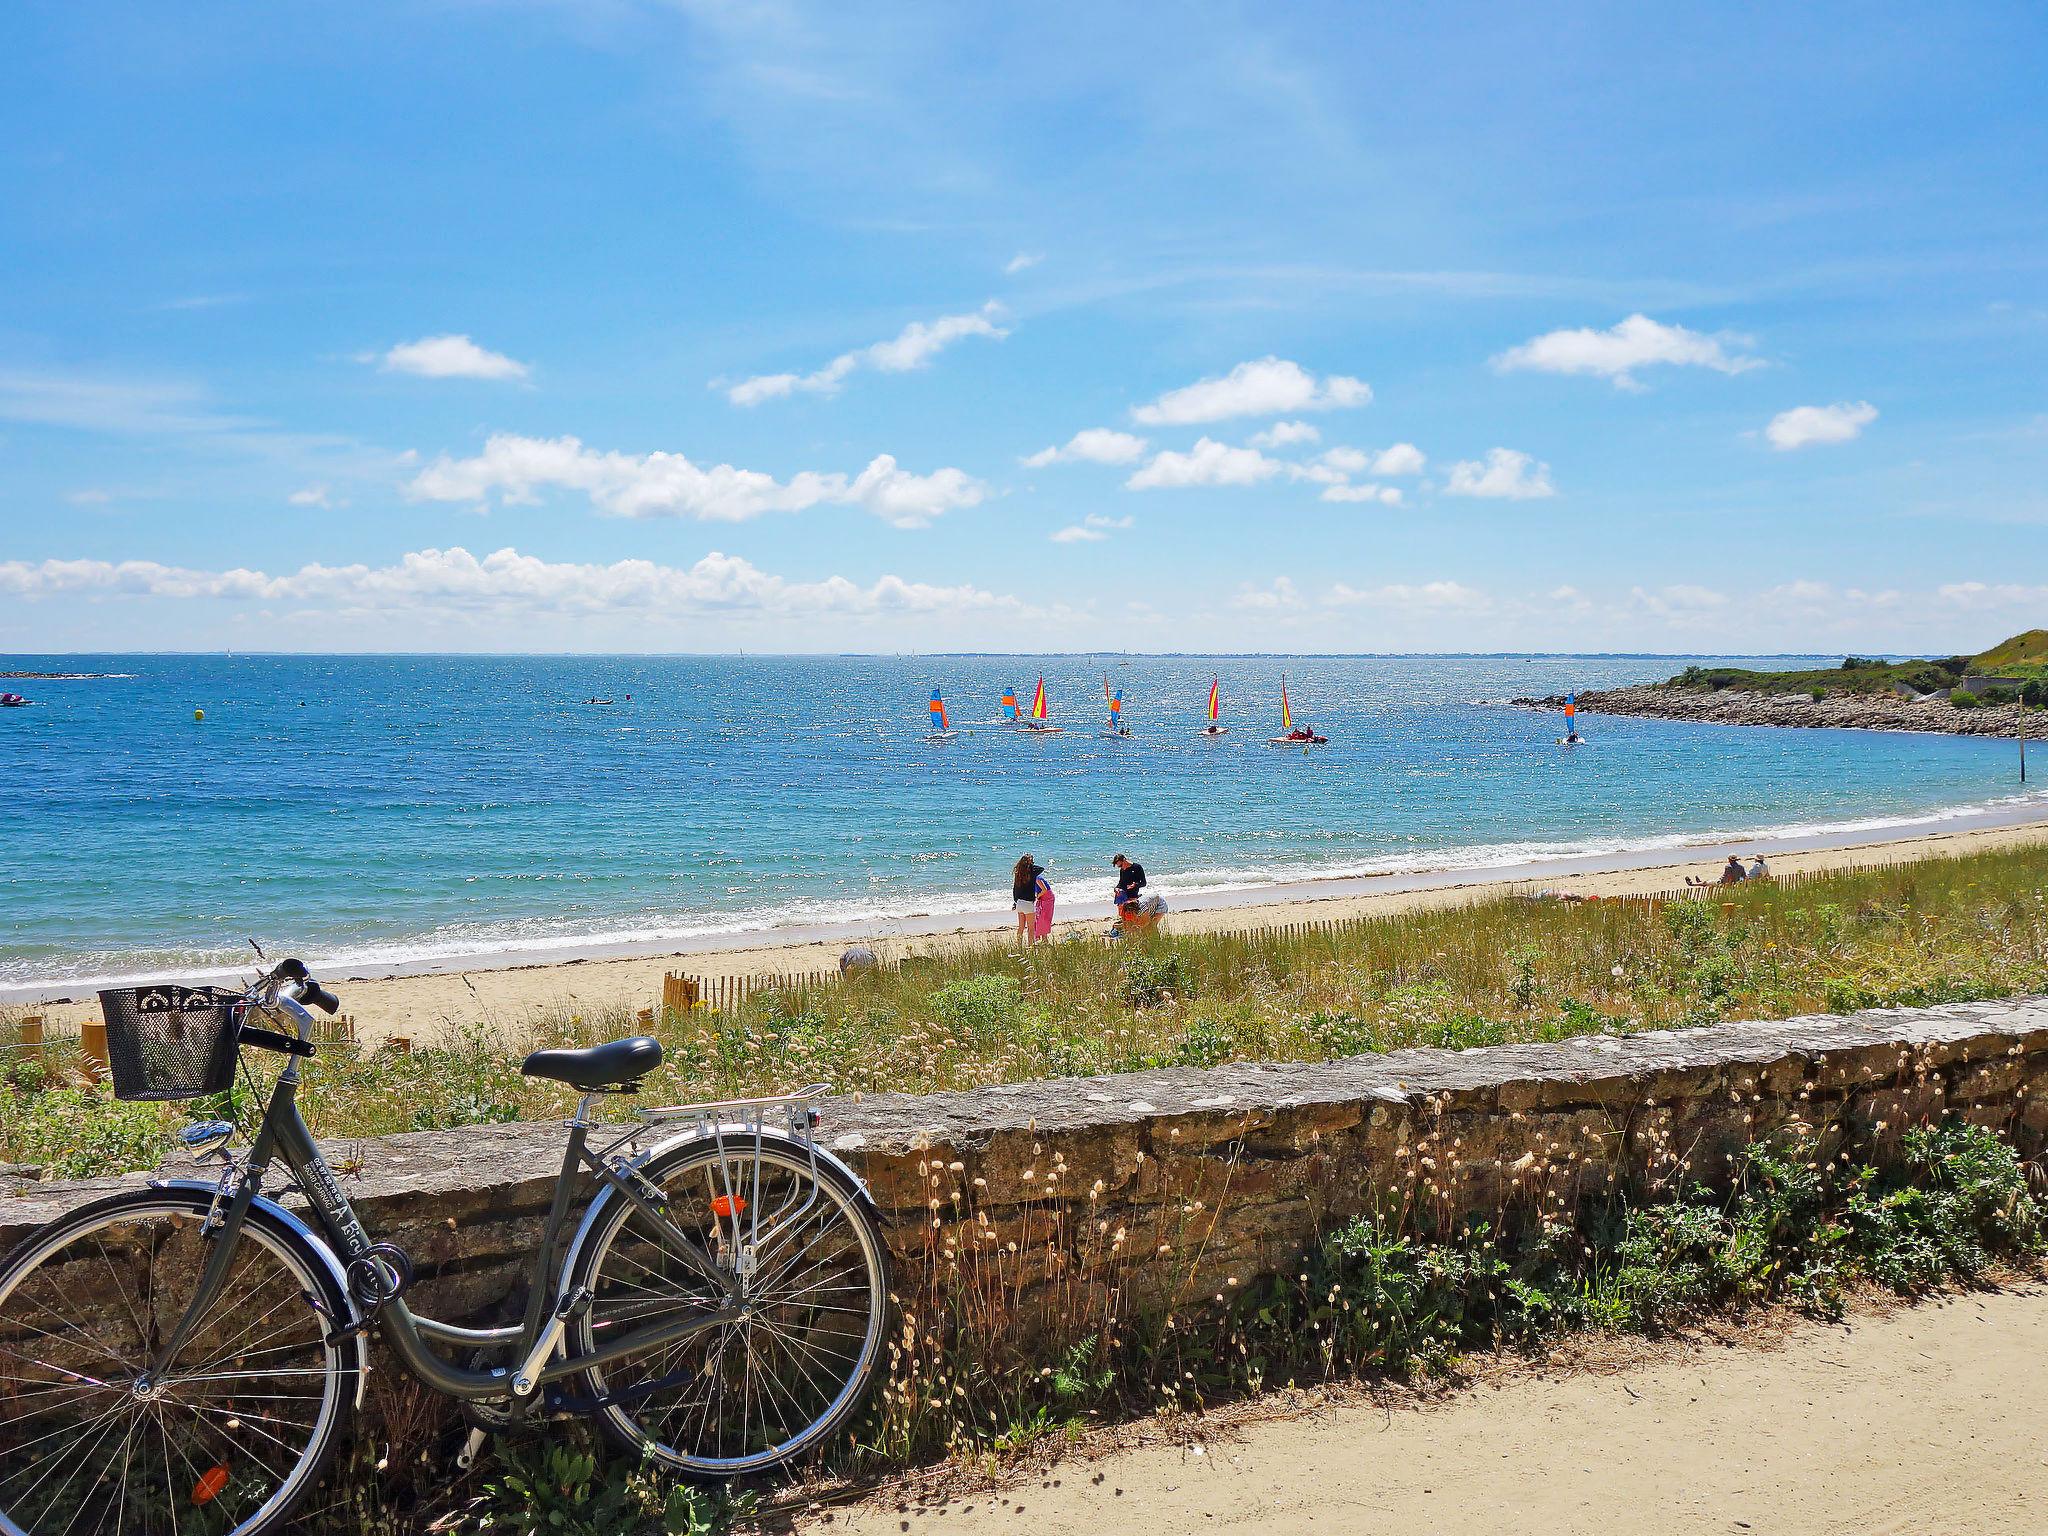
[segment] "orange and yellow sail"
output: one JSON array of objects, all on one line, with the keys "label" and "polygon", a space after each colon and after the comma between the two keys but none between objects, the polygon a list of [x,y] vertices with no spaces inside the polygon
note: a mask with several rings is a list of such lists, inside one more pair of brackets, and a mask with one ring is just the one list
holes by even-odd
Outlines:
[{"label": "orange and yellow sail", "polygon": [[1038,679],[1030,714],[1031,719],[1039,721],[1048,720],[1047,698],[1044,680],[1042,674]]},{"label": "orange and yellow sail", "polygon": [[1220,710],[1220,679],[1212,677],[1212,685],[1209,691],[1207,710],[1208,719],[1213,724],[1218,721]]},{"label": "orange and yellow sail", "polygon": [[1283,732],[1291,731],[1292,727],[1291,709],[1286,685],[1283,678],[1280,697],[1281,711],[1281,727]]}]

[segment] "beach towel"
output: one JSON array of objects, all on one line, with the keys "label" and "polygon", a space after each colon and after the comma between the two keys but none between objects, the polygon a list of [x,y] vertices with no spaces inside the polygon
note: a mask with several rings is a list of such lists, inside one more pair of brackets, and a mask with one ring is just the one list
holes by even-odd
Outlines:
[{"label": "beach towel", "polygon": [[1048,937],[1053,922],[1054,904],[1054,894],[1049,886],[1041,880],[1036,898],[1031,932],[1033,940],[1042,940]]}]

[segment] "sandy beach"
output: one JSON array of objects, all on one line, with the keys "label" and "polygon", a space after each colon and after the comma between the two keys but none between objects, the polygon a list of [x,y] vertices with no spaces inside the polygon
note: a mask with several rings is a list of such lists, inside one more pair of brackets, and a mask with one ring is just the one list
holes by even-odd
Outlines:
[{"label": "sandy beach", "polygon": [[[544,963],[473,963],[399,974],[325,973],[366,1046],[399,1037],[421,1046],[484,1023],[516,1041],[536,1014],[632,1012],[655,1004],[670,970],[708,979],[831,970],[848,945],[865,943],[885,960],[1006,943],[1012,918],[1002,911],[933,918],[912,917],[712,939],[650,953],[599,953],[551,957]],[[1680,889],[1688,876],[1712,878],[1728,853],[1765,853],[1780,876],[2048,843],[2048,820],[2041,808],[2027,807],[1958,823],[1954,829],[1904,837],[1848,832],[1578,857],[1504,868],[1448,869],[1179,895],[1165,882],[1159,887],[1171,905],[1169,932],[1243,931],[1470,903],[1512,893],[1552,890],[1605,899]],[[97,1010],[97,1000],[89,995],[14,999],[61,1033]],[[1110,915],[1106,898],[1061,901],[1055,938],[1102,934]],[[1083,889],[1107,892],[1106,871]],[[1060,882],[1069,894],[1081,880]]]}]

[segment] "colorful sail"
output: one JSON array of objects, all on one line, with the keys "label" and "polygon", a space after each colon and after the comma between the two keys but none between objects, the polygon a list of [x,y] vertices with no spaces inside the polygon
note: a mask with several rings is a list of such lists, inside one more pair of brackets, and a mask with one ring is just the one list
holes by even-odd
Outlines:
[{"label": "colorful sail", "polygon": [[1575,692],[1568,692],[1565,708],[1565,714],[1569,729],[1575,718],[1576,712]]},{"label": "colorful sail", "polygon": [[1208,705],[1208,718],[1212,725],[1219,720],[1220,704],[1220,678],[1212,678],[1212,685],[1209,692]]},{"label": "colorful sail", "polygon": [[1116,730],[1121,728],[1121,690],[1117,689],[1110,697],[1108,706],[1110,729]]},{"label": "colorful sail", "polygon": [[930,707],[930,715],[932,727],[936,731],[945,731],[950,729],[947,715],[941,693],[937,688],[931,692]]},{"label": "colorful sail", "polygon": [[1283,677],[1281,689],[1281,727],[1284,733],[1292,730],[1291,710],[1286,685]]},{"label": "colorful sail", "polygon": [[1041,674],[1037,682],[1034,699],[1030,713],[1030,718],[1039,721],[1048,720],[1047,698],[1044,680]]},{"label": "colorful sail", "polygon": [[1014,689],[1006,689],[1002,697],[1001,703],[1003,719],[1013,722],[1019,720],[1019,703]]}]

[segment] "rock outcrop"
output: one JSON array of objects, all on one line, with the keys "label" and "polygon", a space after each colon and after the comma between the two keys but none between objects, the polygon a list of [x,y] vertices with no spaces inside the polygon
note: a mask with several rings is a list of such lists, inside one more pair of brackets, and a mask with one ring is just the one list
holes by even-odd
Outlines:
[{"label": "rock outcrop", "polygon": [[[1729,724],[1917,731],[2015,738],[2022,735],[2048,738],[2048,716],[2015,704],[1961,709],[1942,697],[1913,701],[1893,692],[1829,693],[1817,700],[1805,692],[1775,694],[1733,689],[1686,688],[1657,684],[1578,693],[1580,712]],[[1565,700],[1560,696],[1514,699],[1516,706],[1562,710]]]}]

